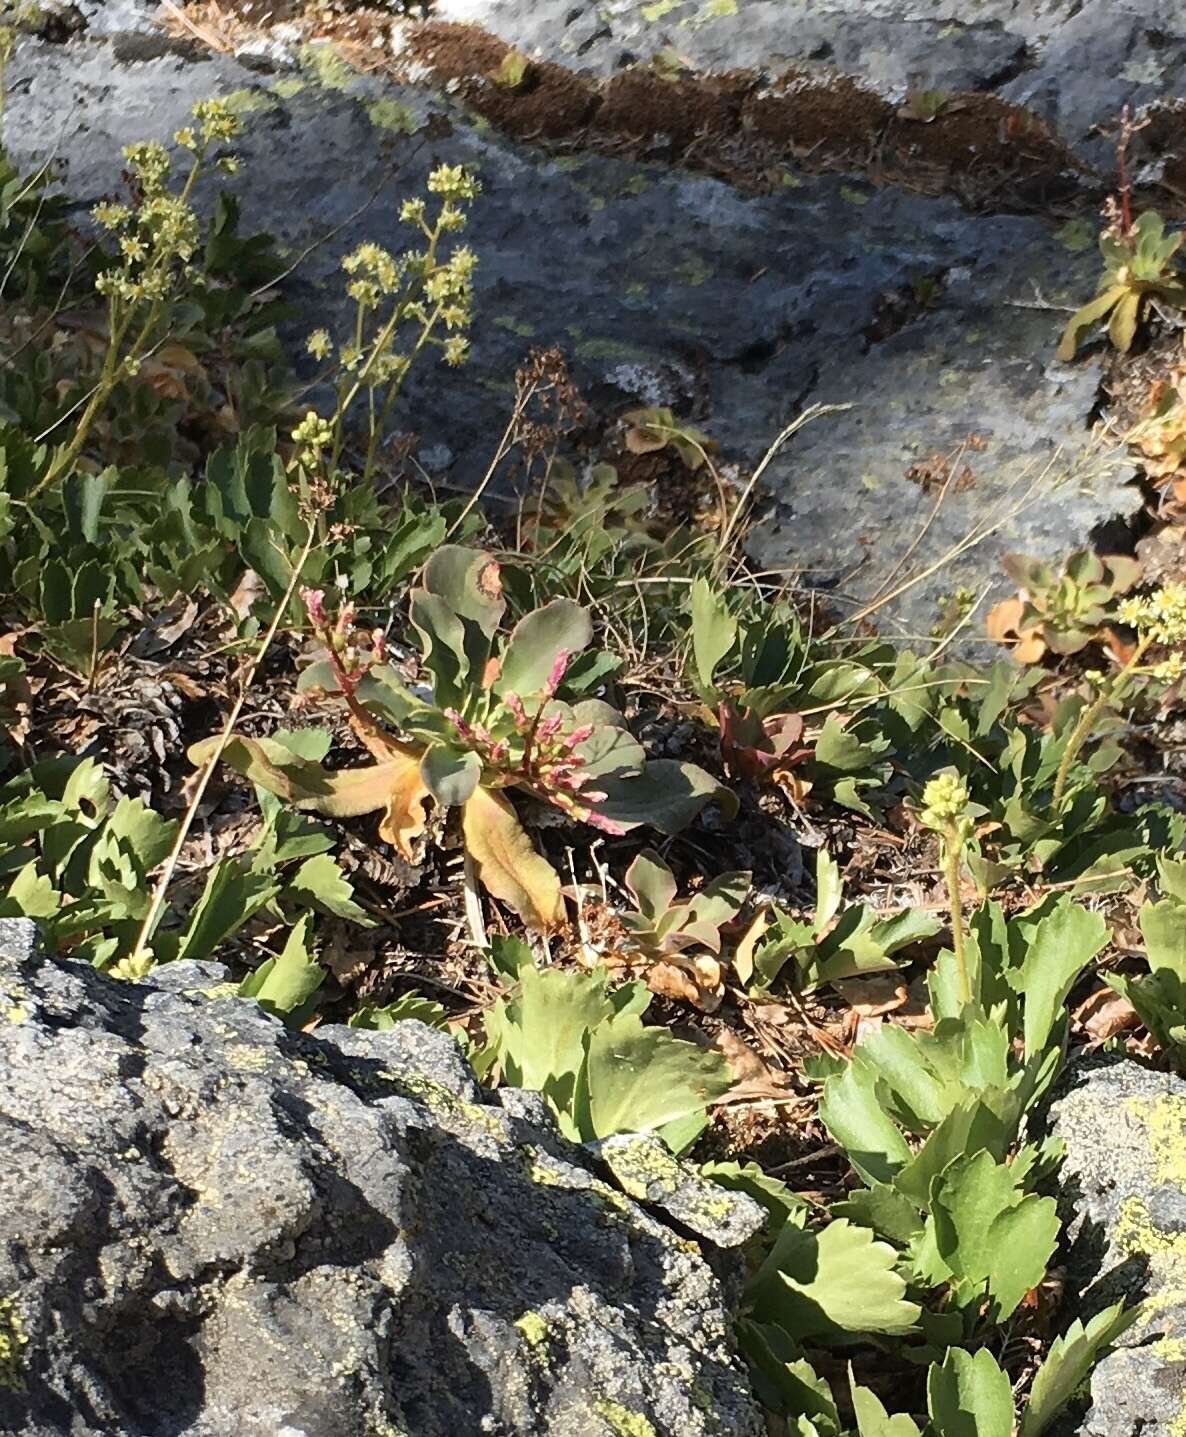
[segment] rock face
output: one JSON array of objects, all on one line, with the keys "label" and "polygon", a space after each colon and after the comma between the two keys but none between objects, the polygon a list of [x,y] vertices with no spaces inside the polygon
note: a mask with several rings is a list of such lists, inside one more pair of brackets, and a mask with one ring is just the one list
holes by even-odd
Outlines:
[{"label": "rock face", "polygon": [[1091,1377],[1091,1408],[1075,1431],[1079,1437],[1177,1437],[1186,1427],[1186,1081],[1116,1059],[1080,1065],[1051,1107],[1051,1130],[1067,1144],[1060,1193],[1071,1243],[1065,1291],[1075,1294],[1075,1314],[1087,1317],[1117,1299],[1146,1300],[1144,1317],[1120,1339],[1121,1345],[1099,1364]]},{"label": "rock face", "polygon": [[794,63],[829,64],[898,101],[910,90],[991,92],[1034,109],[1086,159],[1105,160],[1109,149],[1094,127],[1113,123],[1125,102],[1137,108],[1182,96],[1186,80],[1186,29],[1181,8],[1174,0],[952,0],[938,7],[930,0],[610,0],[434,0],[435,18],[483,24],[512,44],[604,75],[672,49],[698,69],[772,69]]},{"label": "rock face", "polygon": [[[482,476],[512,403],[514,371],[532,346],[560,345],[603,421],[636,404],[666,403],[717,438],[725,455],[754,465],[781,429],[812,402],[853,406],[808,425],[766,470],[772,509],[752,548],[760,564],[828,589],[842,613],[863,605],[890,579],[895,588],[961,539],[997,525],[954,564],[905,589],[877,620],[925,635],[953,588],[1007,587],[997,561],[1005,549],[1059,557],[1141,501],[1125,464],[1084,459],[1098,384],[1095,359],[1064,366],[1053,359],[1062,312],[1090,295],[1098,278],[1093,201],[1080,221],[966,213],[954,199],[782,167],[778,192],[752,195],[709,175],[592,152],[555,156],[476,121],[458,102],[423,86],[353,72],[326,46],[287,46],[273,39],[236,59],[171,39],[150,27],[141,4],[92,7],[88,32],[61,46],[26,39],[9,66],[6,139],[23,166],[42,162],[50,135],[81,208],[118,186],[123,143],[174,132],[197,97],[233,94],[247,117],[238,189],[245,228],[272,231],[299,265],[285,287],[300,317],[289,337],[297,354],[314,326],[340,330],[346,316],[340,256],[365,239],[398,249],[410,241],[395,212],[434,161],[473,164],[485,184],[466,237],[479,256],[473,360],[457,372],[427,362],[414,372],[395,424],[419,433],[424,467],[462,490]],[[914,546],[936,499],[906,471],[960,447],[973,432],[984,448],[966,456],[973,483],[952,485],[921,549]],[[734,37],[705,61],[745,64],[744,34],[719,5],[686,38]],[[638,6],[571,7],[589,25],[594,8],[614,34]],[[542,5],[530,42],[570,31]],[[493,7],[488,22],[509,32],[529,12]],[[788,7],[750,1],[736,15],[785,15]],[[593,64],[601,39],[569,61]],[[931,34],[912,19],[910,35]]]},{"label": "rock face", "polygon": [[[0,1430],[35,1437],[452,1437],[456,1434],[553,1434],[557,1437],[756,1437],[762,1429],[730,1340],[730,1319],[719,1283],[697,1243],[648,1211],[596,1176],[592,1156],[559,1140],[537,1095],[507,1094],[504,1106],[480,1091],[450,1038],[413,1022],[383,1034],[324,1027],[315,1038],[292,1034],[249,1001],[204,996],[224,975],[216,965],[175,964],[151,984],[118,984],[84,967],[14,953],[18,935],[5,933],[0,971]],[[739,1241],[761,1221],[757,1207],[743,1200],[723,1225]]]}]

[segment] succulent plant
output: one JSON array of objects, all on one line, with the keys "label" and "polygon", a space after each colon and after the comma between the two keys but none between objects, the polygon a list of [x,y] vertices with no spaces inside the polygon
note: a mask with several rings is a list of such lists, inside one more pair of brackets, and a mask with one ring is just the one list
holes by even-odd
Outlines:
[{"label": "succulent plant", "polygon": [[1186,283],[1170,263],[1185,238],[1182,233],[1166,235],[1164,221],[1156,212],[1148,211],[1138,216],[1125,232],[1114,226],[1102,233],[1099,240],[1104,269],[1096,296],[1073,314],[1064,331],[1057,352],[1060,360],[1072,361],[1087,332],[1107,318],[1109,336],[1114,347],[1126,354],[1134,341],[1137,326],[1149,301],[1159,300],[1179,308],[1186,307]]},{"label": "succulent plant", "polygon": [[1076,653],[1097,637],[1102,626],[1111,616],[1112,602],[1134,585],[1142,572],[1138,560],[1125,556],[1101,556],[1083,549],[1070,556],[1060,574],[1044,561],[1019,555],[1007,555],[1002,564],[1021,590],[1020,595],[996,605],[986,618],[989,637],[1012,642],[1015,659],[1025,664],[1039,661],[1047,650],[1060,655]]},{"label": "succulent plant", "polygon": [[721,962],[722,928],[734,920],[748,896],[751,875],[747,872],[722,873],[687,899],[678,900],[678,885],[670,868],[656,852],[647,849],[636,857],[625,874],[625,885],[636,907],[620,914],[631,948],[660,968],[659,981],[651,984],[660,991],[684,997],[706,1012],[716,1009],[723,993]]},{"label": "succulent plant", "polygon": [[[409,859],[426,825],[426,803],[460,807],[464,843],[487,890],[513,907],[530,926],[547,930],[562,921],[563,905],[559,876],[534,848],[503,790],[516,789],[560,810],[570,818],[618,835],[645,823],[671,834],[688,823],[714,797],[732,811],[736,801],[707,772],[690,763],[648,759],[619,712],[596,697],[569,702],[559,697],[575,660],[592,641],[588,612],[570,599],[558,599],[526,615],[505,638],[498,633],[505,608],[497,561],[484,552],[447,544],[433,554],[409,605],[430,690],[427,696],[407,686],[388,661],[383,633],[359,636],[350,604],[331,620],[320,591],[305,591],[306,607],[326,655],[302,676],[301,686],[340,693],[358,736],[376,761],[370,766],[333,772],[268,742],[236,735],[226,747],[223,758],[259,785],[306,810],[342,817],[382,811],[378,833]],[[190,750],[193,761],[204,762],[215,740],[207,740]]]}]

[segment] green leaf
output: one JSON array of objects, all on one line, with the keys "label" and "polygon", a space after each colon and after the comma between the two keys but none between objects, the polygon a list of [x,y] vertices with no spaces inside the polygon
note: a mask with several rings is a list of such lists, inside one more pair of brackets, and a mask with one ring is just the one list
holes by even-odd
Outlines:
[{"label": "green leaf", "polygon": [[308,947],[310,917],[306,916],[291,932],[280,955],[269,959],[241,982],[239,996],[256,998],[267,1011],[283,1017],[293,1013],[308,1001],[321,985],[326,975],[325,970],[310,957]]},{"label": "green leaf", "polygon": [[1172,898],[1155,903],[1145,903],[1139,912],[1138,921],[1146,946],[1149,965],[1152,971],[1168,970],[1181,982],[1186,983],[1186,903]]},{"label": "green leaf", "polygon": [[487,1033],[495,1045],[507,1083],[549,1093],[556,1079],[567,1079],[568,1093],[585,1056],[583,1039],[586,1032],[612,1017],[614,1010],[606,991],[607,972],[603,968],[586,973],[537,968],[528,962],[519,969],[520,990],[514,998],[497,1003],[486,1018]]},{"label": "green leaf", "polygon": [[466,633],[462,621],[441,596],[424,590],[414,590],[410,598],[409,617],[421,640],[424,665],[432,676],[433,698],[438,709],[461,705],[464,693],[464,683],[469,671],[469,657],[466,646]]},{"label": "green leaf", "polygon": [[1113,285],[1087,303],[1074,313],[1065,328],[1057,350],[1057,357],[1065,363],[1073,360],[1086,332],[1106,316],[1128,292],[1126,285]]},{"label": "green leaf", "polygon": [[423,578],[424,589],[431,594],[440,596],[452,613],[475,623],[486,638],[492,638],[507,606],[502,596],[498,562],[488,553],[455,545],[445,545],[435,550],[425,567]]},{"label": "green leaf", "polygon": [[427,999],[417,992],[409,992],[385,1005],[363,1004],[347,1019],[348,1026],[368,1030],[389,1030],[401,1021],[414,1020],[439,1029],[446,1029],[448,1020],[446,1010],[440,1003]]},{"label": "green leaf", "polygon": [[619,1013],[589,1030],[584,1039],[585,1056],[574,1090],[572,1112],[575,1127],[583,1141],[615,1133],[653,1131],[703,1110],[732,1087],[732,1075],[725,1059],[714,1051],[674,1038],[665,1027],[645,1027],[637,1014]]},{"label": "green leaf", "polygon": [[280,884],[272,875],[255,873],[240,858],[221,859],[210,872],[202,894],[193,909],[175,955],[178,960],[210,958],[224,940],[242,927],[280,891]]},{"label": "green leaf", "polygon": [[1122,353],[1128,353],[1135,338],[1143,297],[1139,291],[1128,290],[1117,302],[1112,311],[1108,331],[1111,342]]},{"label": "green leaf", "polygon": [[948,1352],[942,1366],[932,1365],[928,1377],[928,1408],[937,1437],[1011,1437],[1014,1417],[1011,1387],[1008,1376],[1001,1370],[990,1352],[984,1347],[974,1354],[953,1346]]},{"label": "green leaf", "polygon": [[1065,1001],[1075,981],[1104,945],[1107,929],[1103,917],[1082,907],[1063,894],[1056,907],[1038,923],[1031,936],[1021,967],[1007,976],[1011,985],[1024,996],[1024,1038],[1026,1059],[1032,1058],[1045,1048],[1057,1020],[1062,1018]]},{"label": "green leaf", "polygon": [[859,1437],[920,1437],[919,1429],[911,1417],[905,1414],[890,1415],[878,1397],[869,1389],[856,1385],[850,1365],[849,1376],[854,1414],[857,1420]]},{"label": "green leaf", "polygon": [[756,1398],[769,1410],[798,1419],[793,1431],[796,1437],[812,1434],[832,1437],[840,1431],[839,1416],[830,1388],[805,1359],[798,1344],[778,1326],[740,1318],[736,1326],[738,1342],[749,1364]]},{"label": "green leaf", "polygon": [[932,1219],[936,1251],[956,1278],[976,1292],[986,1285],[994,1299],[998,1321],[1012,1313],[1024,1295],[1042,1281],[1057,1242],[1060,1227],[1055,1199],[1024,1193],[1009,1165],[997,1162],[989,1151],[982,1151],[956,1159],[943,1172],[932,1191]]},{"label": "green leaf", "polygon": [[897,1253],[893,1247],[876,1239],[873,1232],[837,1218],[817,1233],[785,1223],[767,1260],[752,1281],[749,1292],[757,1319],[776,1323],[799,1340],[863,1333],[903,1333],[916,1324],[921,1308],[905,1300],[906,1284],[896,1271]]},{"label": "green leaf", "polygon": [[334,858],[329,853],[320,853],[304,861],[285,886],[283,896],[305,906],[312,906],[363,927],[375,927],[376,921],[354,901],[353,887]]},{"label": "green leaf", "polygon": [[821,933],[838,911],[842,895],[843,888],[838,865],[822,845],[817,851],[816,866],[816,899],[814,919],[815,932]]},{"label": "green leaf", "polygon": [[832,1216],[845,1218],[858,1225],[870,1228],[879,1236],[904,1249],[922,1234],[923,1224],[916,1205],[900,1190],[901,1178],[900,1174],[893,1187],[879,1183],[867,1188],[858,1188],[851,1191],[848,1197],[831,1204],[829,1211]]},{"label": "green leaf", "polygon": [[1113,1342],[1142,1315],[1139,1306],[1126,1310],[1122,1301],[1093,1316],[1086,1325],[1077,1318],[1065,1333],[1054,1341],[1033,1380],[1026,1407],[1021,1418],[1019,1437],[1040,1437],[1085,1380],[1103,1350]]},{"label": "green leaf", "polygon": [[700,1168],[701,1174],[731,1190],[745,1193],[765,1208],[768,1216],[764,1232],[767,1237],[773,1237],[789,1217],[807,1214],[811,1206],[792,1191],[786,1183],[767,1173],[755,1163],[749,1162],[742,1164],[735,1161],[703,1163]]},{"label": "green leaf", "polygon": [[436,802],[443,807],[461,806],[472,796],[481,776],[481,762],[476,752],[455,749],[438,743],[426,749],[420,765],[420,775]]},{"label": "green leaf", "polygon": [[0,914],[23,916],[31,918],[54,918],[61,908],[61,898],[48,877],[39,873],[36,861],[32,861],[18,871],[0,904]]},{"label": "green leaf", "polygon": [[586,648],[593,636],[590,615],[582,606],[569,599],[558,598],[522,618],[512,632],[502,656],[501,671],[495,687],[499,694],[513,693],[524,699],[543,693],[553,668],[563,654],[571,657]]},{"label": "green leaf", "polygon": [[68,532],[72,538],[91,544],[99,543],[99,521],[104,500],[116,475],[116,470],[108,469],[98,473],[76,469],[62,484],[62,503]]},{"label": "green leaf", "polygon": [[1186,901],[1186,859],[1175,859],[1164,853],[1158,854],[1157,865],[1159,882],[1163,893],[1168,897]]},{"label": "green leaf", "polygon": [[654,850],[646,849],[639,853],[631,863],[624,876],[624,883],[640,913],[650,920],[657,920],[664,915],[675,901],[678,890],[677,884],[670,868]]},{"label": "green leaf", "polygon": [[895,1174],[910,1161],[911,1151],[897,1126],[884,1112],[877,1096],[875,1075],[867,1067],[850,1062],[843,1072],[827,1080],[819,1107],[819,1116],[834,1140],[841,1145],[854,1168],[867,1183],[892,1183]]},{"label": "green leaf", "polygon": [[737,811],[737,797],[705,771],[694,764],[672,760],[650,760],[640,774],[622,777],[609,775],[599,780],[599,787],[607,797],[595,805],[597,813],[627,829],[647,824],[668,835],[673,835],[689,824],[711,800],[718,802],[726,816],[731,818]]},{"label": "green leaf", "polygon": [[698,681],[705,696],[714,694],[714,678],[717,667],[734,645],[737,634],[737,624],[730,614],[723,597],[715,591],[707,579],[699,577],[693,582],[691,593],[693,655]]}]

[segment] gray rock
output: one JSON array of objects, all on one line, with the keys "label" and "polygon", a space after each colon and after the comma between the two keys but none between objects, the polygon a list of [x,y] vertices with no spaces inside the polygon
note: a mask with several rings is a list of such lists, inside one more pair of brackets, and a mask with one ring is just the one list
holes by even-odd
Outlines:
[{"label": "gray rock", "polygon": [[[246,225],[272,231],[301,264],[286,288],[301,317],[289,336],[298,352],[309,329],[345,320],[340,256],[365,238],[396,248],[408,241],[394,216],[400,198],[421,188],[426,168],[438,159],[475,165],[485,183],[467,238],[480,256],[474,358],[463,371],[442,371],[430,361],[413,374],[395,424],[418,430],[430,469],[451,455],[450,482],[466,487],[482,476],[510,405],[513,373],[530,346],[558,344],[570,355],[578,381],[609,420],[633,403],[668,402],[711,431],[726,455],[755,463],[780,429],[812,400],[854,403],[854,409],[811,425],[776,459],[767,476],[776,504],[753,549],[764,565],[834,587],[843,603],[867,601],[916,539],[934,500],[905,478],[906,469],[978,431],[988,447],[970,460],[977,483],[948,497],[910,566],[923,569],[945,546],[1001,518],[1004,494],[1022,472],[1039,479],[1026,509],[949,569],[908,590],[878,618],[916,634],[933,627],[936,600],[959,584],[978,590],[998,573],[999,554],[1008,547],[1053,557],[1087,541],[1093,528],[1140,503],[1126,470],[1083,461],[1097,383],[1093,360],[1065,367],[1052,359],[1063,310],[1093,291],[1098,263],[1077,229],[1065,233],[1030,217],[970,217],[953,201],[829,177],[794,176],[779,194],[750,197],[713,178],[594,154],[553,157],[470,122],[448,100],[376,76],[358,77],[324,49],[300,54],[300,72],[273,77],[177,42],[134,34],[48,46],[26,41],[12,63],[6,130],[14,154],[25,165],[43,159],[48,145],[68,161],[70,190],[84,204],[117,186],[122,143],[175,130],[199,96],[234,93],[248,111],[239,190]],[[433,112],[451,116],[452,135],[427,142],[417,130]]]},{"label": "gray rock", "polygon": [[658,1137],[650,1134],[616,1134],[590,1146],[612,1173],[616,1182],[630,1197],[659,1209],[698,1236],[719,1247],[731,1248],[740,1246],[761,1231],[767,1213],[755,1200],[730,1192],[710,1180],[704,1179],[676,1160]]},{"label": "gray rock", "polygon": [[755,1436],[763,1429],[734,1351],[720,1284],[693,1243],[597,1177],[588,1154],[534,1124],[520,1101],[506,1111],[479,1092],[449,1039],[412,1022],[378,1034],[328,1028],[315,1038],[291,1033],[249,1001],[207,997],[216,964],[164,970],[168,983],[119,984],[84,966],[27,959],[0,960],[0,1429],[37,1437],[228,1437],[371,1437],[474,1433],[609,1437],[623,1433]]},{"label": "gray rock", "polygon": [[40,942],[37,926],[32,920],[21,918],[0,918],[0,958],[12,961],[21,961],[35,956],[39,950]]},{"label": "gray rock", "polygon": [[1050,1130],[1066,1143],[1067,1154],[1061,1177],[1061,1198],[1070,1246],[1066,1285],[1074,1315],[1088,1316],[1120,1298],[1130,1302],[1146,1297],[1145,1315],[1120,1340],[1120,1345],[1096,1367],[1090,1382],[1091,1408],[1075,1431],[1079,1437],[1175,1437],[1186,1427],[1186,1080],[1148,1070],[1128,1060],[1105,1059],[1073,1067],[1050,1110]]}]

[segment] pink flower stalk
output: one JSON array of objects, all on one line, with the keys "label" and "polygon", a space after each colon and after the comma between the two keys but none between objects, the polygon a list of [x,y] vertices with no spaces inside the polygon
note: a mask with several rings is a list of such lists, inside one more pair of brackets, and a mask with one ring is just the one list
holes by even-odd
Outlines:
[{"label": "pink flower stalk", "polygon": [[529,723],[521,698],[514,692],[507,692],[503,697],[504,704],[510,711],[518,727],[522,729]]},{"label": "pink flower stalk", "polygon": [[467,741],[474,737],[474,731],[469,723],[456,708],[451,707],[443,710],[444,716],[455,728],[460,736]]},{"label": "pink flower stalk", "polygon": [[536,735],[538,741],[546,741],[557,733],[562,723],[562,714],[553,714],[542,720],[537,726]]},{"label": "pink flower stalk", "polygon": [[594,731],[594,727],[591,723],[578,726],[571,730],[564,740],[565,747],[571,750],[591,737]]},{"label": "pink flower stalk", "polygon": [[557,653],[544,687],[544,692],[549,696],[554,695],[563,679],[572,655],[570,649],[562,648]]}]

